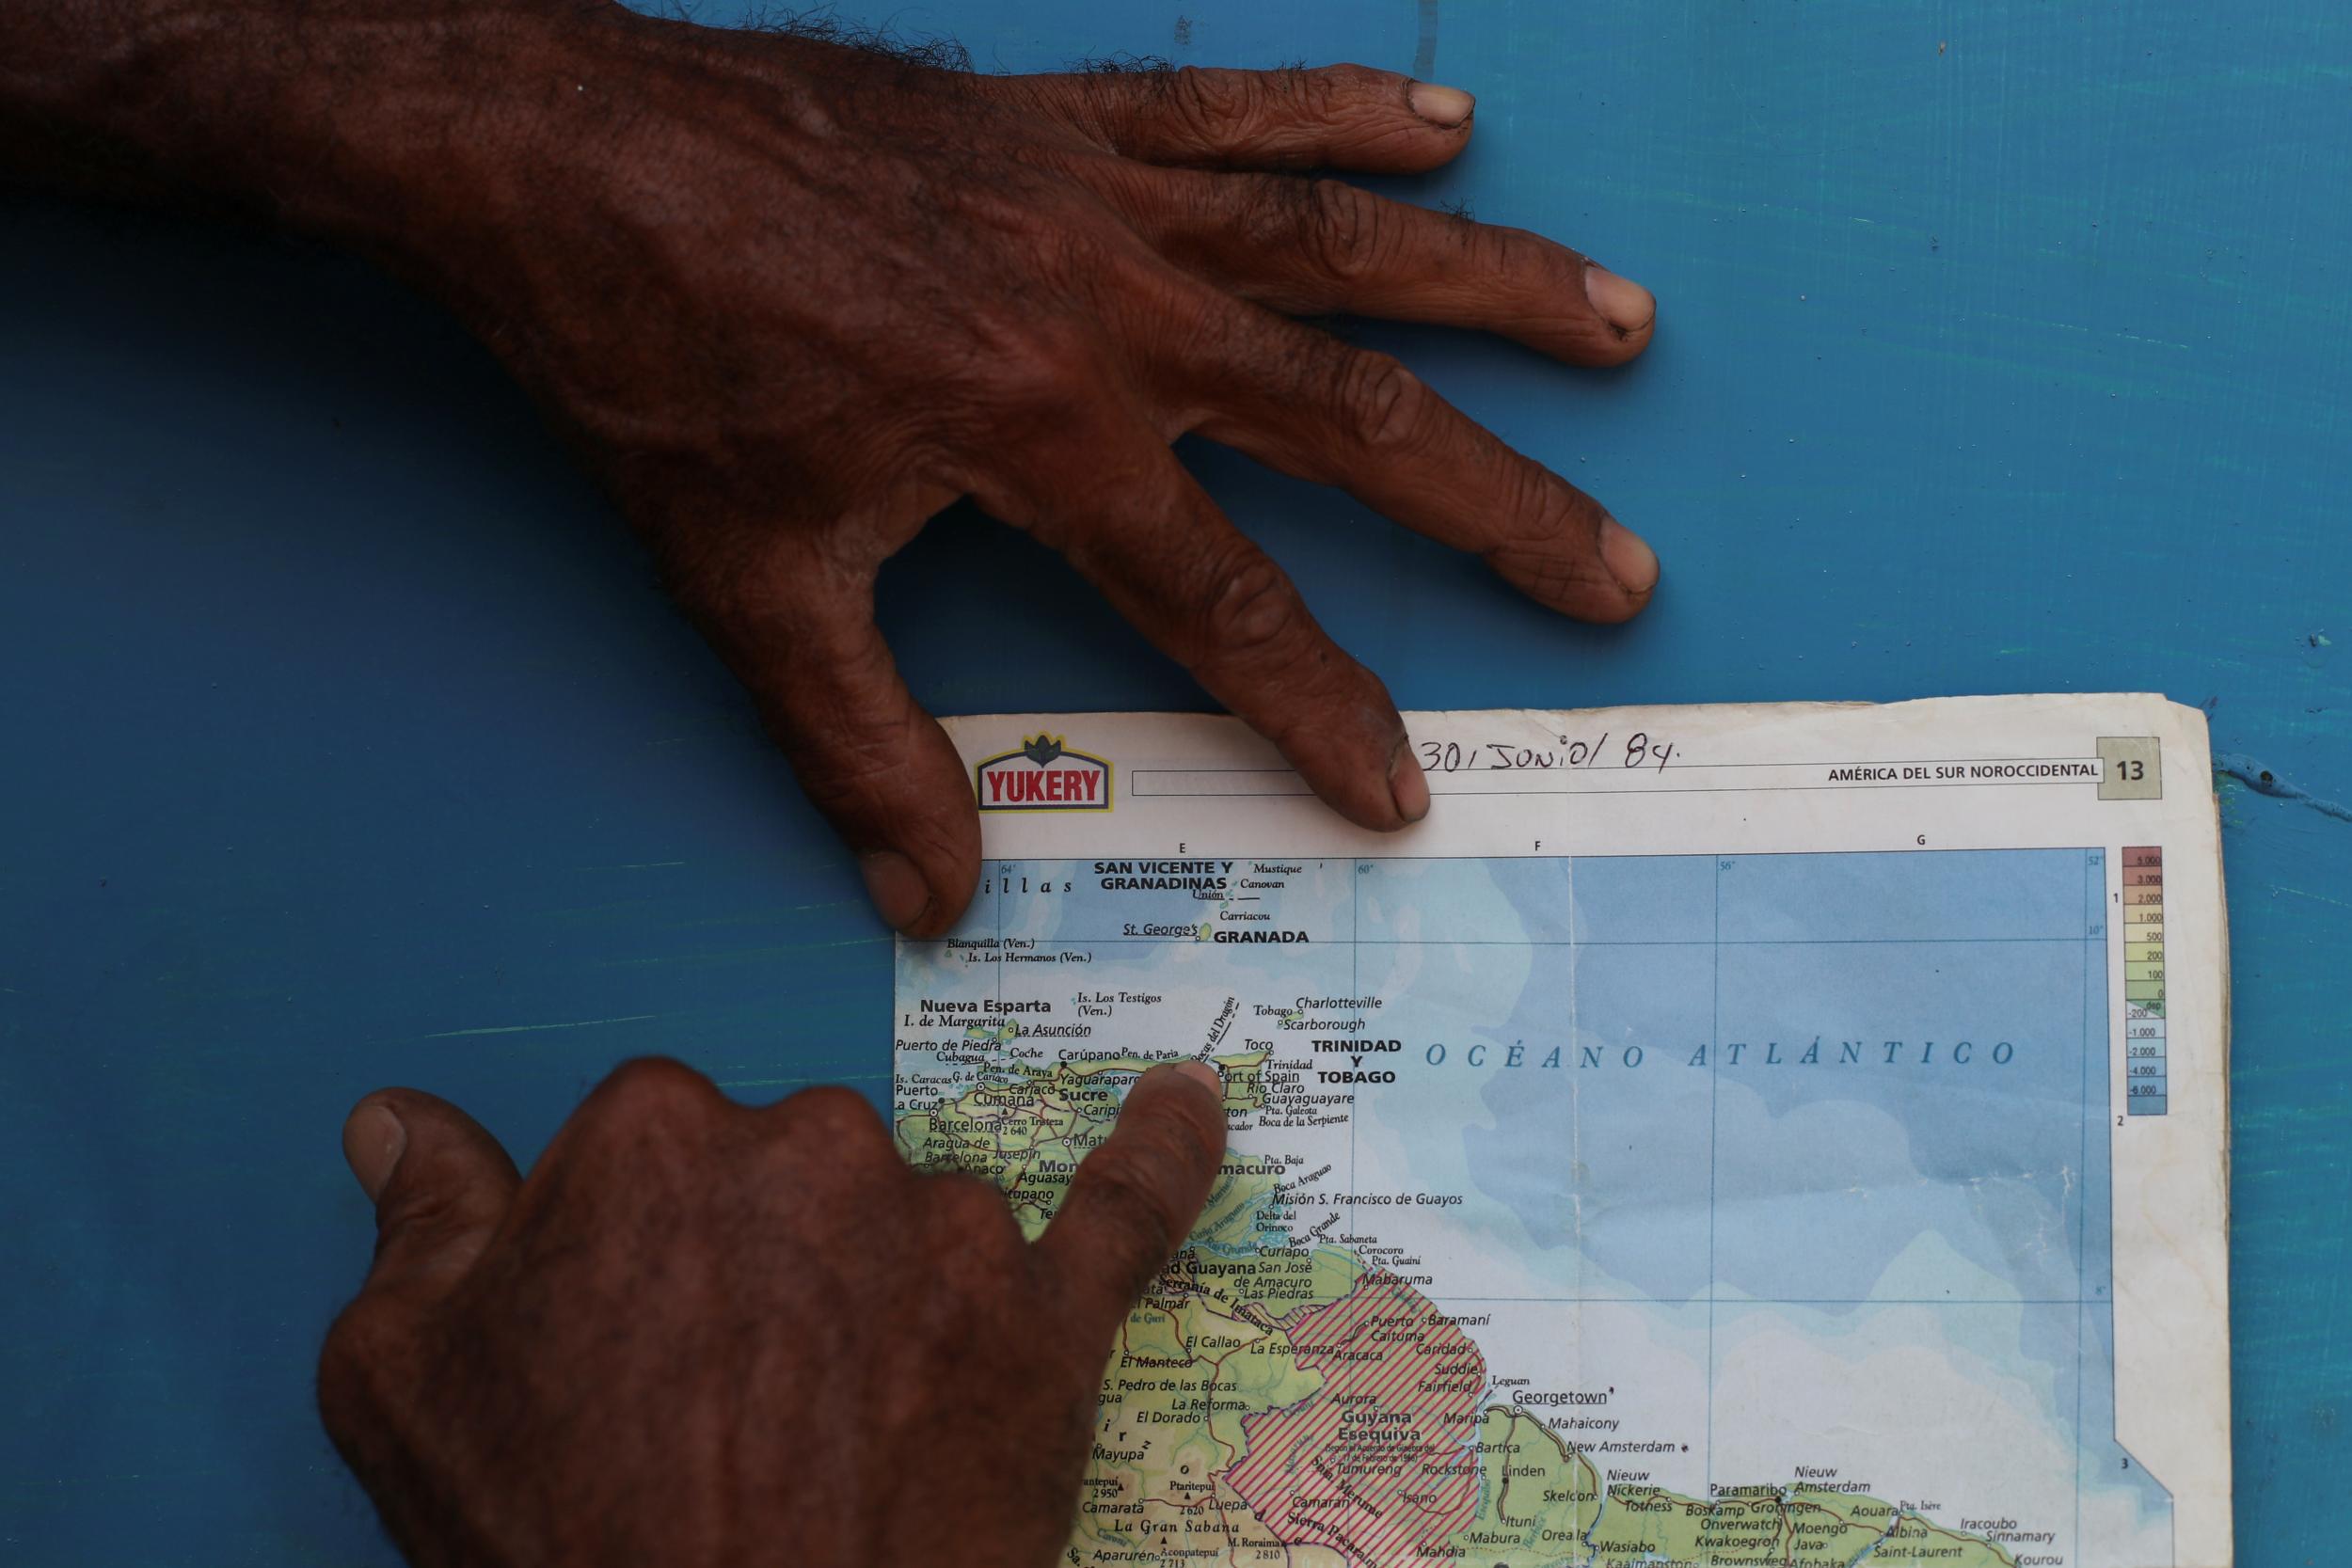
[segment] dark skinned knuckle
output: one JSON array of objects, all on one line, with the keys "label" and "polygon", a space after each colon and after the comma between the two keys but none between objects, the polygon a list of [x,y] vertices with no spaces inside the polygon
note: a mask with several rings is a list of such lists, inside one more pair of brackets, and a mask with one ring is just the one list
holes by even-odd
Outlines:
[{"label": "dark skinned knuckle", "polygon": [[[1583,299],[1583,259],[1574,252],[1521,229],[1496,229],[1489,243],[1493,248],[1492,267],[1499,275],[1533,277],[1544,293],[1571,301]],[[1462,226],[1474,236],[1482,232],[1482,226]]]},{"label": "dark skinned knuckle", "polygon": [[1136,1241],[1154,1273],[1180,1240],[1152,1160],[1135,1147],[1106,1146],[1092,1156],[1088,1173],[1093,1206],[1115,1229]]},{"label": "dark skinned knuckle", "polygon": [[594,1097],[597,1113],[628,1123],[651,1121],[667,1123],[707,1116],[718,1104],[717,1091],[707,1077],[671,1057],[635,1057],[612,1070]]},{"label": "dark skinned knuckle", "polygon": [[1169,84],[1172,103],[1188,129],[1202,141],[1222,141],[1237,127],[1254,122],[1262,111],[1264,93],[1262,78],[1256,73],[1243,71],[1209,70],[1188,66],[1177,70]]},{"label": "dark skinned knuckle", "polygon": [[1222,1148],[1227,1132],[1223,1101],[1196,1095],[1170,1098],[1162,1103],[1168,1126],[1166,1134],[1172,1158],[1194,1163],[1206,1157],[1206,1151]]},{"label": "dark skinned knuckle", "polygon": [[1346,281],[1379,272],[1391,226],[1383,221],[1378,201],[1364,192],[1340,180],[1319,179],[1306,182],[1306,246],[1319,267],[1332,277]]},{"label": "dark skinned knuckle", "polygon": [[1153,1191],[1165,1195],[1187,1189],[1205,1159],[1205,1123],[1207,1117],[1218,1114],[1203,1107],[1168,1105],[1164,1101],[1150,1117],[1132,1127],[1124,1146],[1136,1169],[1148,1174]]},{"label": "dark skinned knuckle", "polygon": [[818,757],[798,756],[795,763],[804,794],[855,848],[888,847],[907,856],[921,867],[950,867],[972,856],[970,829],[972,803],[968,788],[923,787],[921,771],[913,765],[917,744],[901,727],[886,737],[842,736]]},{"label": "dark skinned knuckle", "polygon": [[[1078,336],[1058,312],[1006,324],[1007,329],[988,335],[988,355],[978,388],[992,397],[1014,397],[1020,401],[1070,384],[1085,363]],[[1056,235],[1038,249],[1038,271],[1053,277],[1094,277],[1104,267],[1104,254],[1068,235]]]},{"label": "dark skinned knuckle", "polygon": [[1306,121],[1325,121],[1332,118],[1350,84],[1343,75],[1351,67],[1289,70],[1281,73],[1295,117]]},{"label": "dark skinned knuckle", "polygon": [[770,736],[792,757],[803,786],[814,804],[831,816],[869,807],[902,771],[915,740],[916,717],[903,701],[879,700],[878,693],[895,693],[898,679],[886,648],[875,638],[862,637],[846,646],[824,647],[822,639],[809,638],[763,715]]},{"label": "dark skinned knuckle", "polygon": [[1018,1229],[1003,1193],[978,1176],[952,1171],[927,1178],[935,1216],[948,1234],[964,1244],[1001,1248],[1018,1239]]},{"label": "dark skinned knuckle", "polygon": [[339,1379],[346,1378],[379,1360],[389,1335],[389,1316],[378,1300],[364,1296],[348,1305],[332,1322],[321,1350],[321,1377],[333,1373]]},{"label": "dark skinned knuckle", "polygon": [[[1201,193],[1200,212],[1205,223],[1215,228],[1241,252],[1279,257],[1299,252],[1314,232],[1315,217],[1310,180],[1279,172],[1235,176]],[[1306,264],[1320,265],[1319,259],[1309,255]]]},{"label": "dark skinned knuckle", "polygon": [[1597,507],[1540,471],[1521,481],[1518,504],[1506,514],[1500,540],[1485,553],[1490,563],[1540,599],[1557,599],[1581,587],[1610,579],[1599,562],[1596,546]]},{"label": "dark skinned knuckle", "polygon": [[466,1190],[413,1182],[403,1183],[395,1180],[379,1201],[382,1216],[379,1227],[388,1231],[395,1227],[405,1236],[433,1238],[452,1236],[469,1228],[474,1221]]},{"label": "dark skinned knuckle", "polygon": [[1558,551],[1506,544],[1486,552],[1486,559],[1492,567],[1539,602],[1552,603],[1590,578],[1593,574],[1580,569],[1575,562],[1562,558]]},{"label": "dark skinned knuckle", "polygon": [[378,1298],[363,1295],[338,1314],[323,1343],[317,1373],[317,1398],[323,1418],[330,1433],[340,1435],[359,1426],[383,1403],[389,1370],[406,1358],[411,1333],[409,1314]]},{"label": "dark skinned knuckle", "polygon": [[[991,356],[977,391],[998,433],[1018,436],[1035,434],[1089,402],[1090,392],[1104,381],[1102,356],[1088,331],[1057,316],[1043,313],[991,345]],[[1129,258],[1094,245],[1064,245],[1054,266],[1077,292],[1128,287]]]},{"label": "dark skinned knuckle", "polygon": [[1227,655],[1247,656],[1278,647],[1289,638],[1300,622],[1304,608],[1292,582],[1279,565],[1251,545],[1232,549],[1211,571],[1212,597],[1208,607],[1206,633],[1212,647]]},{"label": "dark skinned knuckle", "polygon": [[1591,556],[1597,548],[1600,513],[1597,504],[1537,463],[1522,459],[1513,489],[1513,504],[1502,520],[1502,541],[1506,546],[1580,557]]},{"label": "dark skinned knuckle", "polygon": [[869,802],[878,788],[901,768],[904,726],[896,717],[869,710],[857,716],[843,712],[838,721],[819,719],[824,730],[821,739],[802,730],[790,736],[791,748],[807,757],[801,768],[802,784],[816,804],[829,812]]},{"label": "dark skinned knuckle", "polygon": [[1430,396],[1423,383],[1401,363],[1386,355],[1360,354],[1350,356],[1340,372],[1338,400],[1360,439],[1367,447],[1386,451],[1408,450],[1423,438],[1429,422]]},{"label": "dark skinned knuckle", "polygon": [[887,1145],[888,1140],[875,1109],[862,1095],[840,1085],[821,1085],[798,1091],[787,1101],[795,1133],[820,1140],[843,1153],[872,1152]]}]

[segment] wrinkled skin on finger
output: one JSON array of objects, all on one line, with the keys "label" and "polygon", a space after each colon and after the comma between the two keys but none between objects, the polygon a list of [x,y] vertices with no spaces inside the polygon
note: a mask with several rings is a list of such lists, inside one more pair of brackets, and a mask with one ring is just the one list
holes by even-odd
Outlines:
[{"label": "wrinkled skin on finger", "polygon": [[911,1171],[866,1102],[846,1089],[812,1089],[761,1110],[730,1103],[702,1076],[672,1061],[628,1064],[588,1097],[525,1179],[487,1132],[450,1103],[409,1089],[379,1090],[352,1113],[345,1151],[377,1208],[378,1250],[363,1290],[337,1320],[322,1354],[318,1393],[326,1428],[405,1553],[422,1568],[779,1563],[833,1568],[922,1562],[985,1568],[1045,1568],[1069,1541],[1105,1362],[1130,1305],[1190,1229],[1215,1177],[1226,1126],[1213,1069],[1160,1067],[1136,1083],[1114,1132],[1083,1161],[1056,1223],[1032,1244],[997,1192],[974,1178]]},{"label": "wrinkled skin on finger", "polygon": [[606,8],[524,6],[437,19],[443,93],[474,141],[437,139],[439,183],[395,182],[404,210],[389,233],[352,213],[339,220],[454,304],[552,413],[652,546],[672,591],[746,685],[813,800],[860,856],[880,912],[901,930],[934,936],[963,911],[978,874],[978,834],[967,779],[944,734],[910,695],[872,622],[876,571],[944,506],[962,496],[1059,549],[1213,695],[1273,739],[1327,803],[1365,828],[1399,829],[1429,801],[1387,689],[1325,634],[1286,578],[1165,454],[1168,441],[1193,429],[1289,472],[1344,487],[1402,523],[1487,559],[1510,583],[1565,614],[1610,622],[1638,612],[1657,582],[1656,557],[1596,500],[1478,427],[1397,363],[1299,325],[1284,312],[1356,311],[1502,333],[1571,364],[1615,365],[1639,355],[1654,332],[1655,304],[1644,290],[1546,238],[1431,213],[1300,170],[1427,170],[1460,152],[1476,119],[1467,94],[1366,68],[978,77],[803,38],[701,28]]}]

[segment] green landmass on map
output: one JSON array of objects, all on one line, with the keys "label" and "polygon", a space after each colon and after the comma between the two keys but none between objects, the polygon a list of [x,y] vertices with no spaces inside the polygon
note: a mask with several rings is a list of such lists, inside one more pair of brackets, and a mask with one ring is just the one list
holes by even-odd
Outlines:
[{"label": "green landmass on map", "polygon": [[[1285,1217],[1279,1172],[1231,1154],[1186,1248],[1131,1312],[1104,1385],[1069,1564],[1198,1562],[1324,1568],[1457,1562],[1505,1568],[2016,1568],[2007,1549],[1874,1498],[1799,1483],[1736,1488],[1709,1501],[1633,1483],[1606,1484],[1590,1460],[1531,1414],[1509,1403],[1478,1403],[1492,1386],[1479,1351],[1415,1289],[1341,1247],[1296,1243]],[[1123,1056],[1038,1066],[1009,1062],[952,1101],[902,1113],[895,1129],[901,1150],[919,1168],[965,1170],[1000,1186],[1031,1236],[1051,1218],[1079,1161],[1106,1135],[1126,1082],[1152,1061]],[[1225,1073],[1229,1113],[1259,1110],[1265,1052],[1215,1057]]]}]

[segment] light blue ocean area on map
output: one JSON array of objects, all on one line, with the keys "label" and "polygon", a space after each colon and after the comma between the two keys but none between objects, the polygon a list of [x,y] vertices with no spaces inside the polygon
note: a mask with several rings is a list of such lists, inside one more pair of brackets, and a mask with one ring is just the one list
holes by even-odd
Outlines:
[{"label": "light blue ocean area on map", "polygon": [[[2072,1298],[2077,1273],[2075,1212],[2082,1192],[2086,994],[2092,959],[2076,942],[1772,943],[1722,948],[1717,990],[1723,1060],[1716,1071],[1718,1288],[1767,1298],[1851,1300],[1882,1293],[1879,1279],[1920,1232],[1932,1232],[1958,1255],[1948,1269],[1907,1271],[1896,1283],[1903,1296],[1968,1298],[1993,1288],[1977,1277],[1987,1273],[2026,1300]],[[1858,1055],[1851,1065],[1800,1064],[1818,1048],[1825,1064]]]},{"label": "light blue ocean area on map", "polygon": [[[1506,1206],[1523,1228],[1514,1249],[1563,1253],[1573,1292],[1675,1302],[1698,1297],[1707,1290],[1709,1227],[1709,1075],[1683,1065],[1710,1037],[1712,950],[1696,945],[1468,949],[1482,977],[1494,975],[1513,954],[1525,975],[1515,993],[1496,985],[1444,988],[1428,983],[1428,972],[1451,968],[1455,950],[1442,943],[1422,953],[1422,977],[1399,990],[1365,958],[1368,986],[1390,1000],[1383,1030],[1404,1036],[1407,1051],[1398,1088],[1366,1095],[1366,1108],[1385,1123],[1413,1125],[1408,1140],[1454,1147],[1427,1149],[1425,1180],[1442,1186],[1460,1164],[1473,1188]],[[1445,1128],[1430,1117],[1435,1105],[1457,1105],[1464,1119]],[[1609,1278],[1587,1278],[1587,1260]]]},{"label": "light blue ocean area on map", "polygon": [[[2090,1026],[2097,1006],[2104,1105],[2104,945],[2088,932],[2087,860],[2076,851],[1493,862],[1492,889],[1538,928],[1579,933],[1533,965],[1510,1016],[1484,1031],[1491,1047],[1541,1041],[1520,1067],[1487,1070],[1483,1094],[1492,1123],[1464,1132],[1471,1180],[1518,1215],[1535,1247],[1577,1246],[1599,1268],[1643,1293],[1674,1300],[1712,1288],[1720,1294],[1824,1303],[1892,1298],[2071,1300],[2092,1259],[2083,1250]],[[1537,1067],[1554,1042],[1570,1047],[1561,1069]]]},{"label": "light blue ocean area on map", "polygon": [[1362,904],[1361,939],[1372,942],[1422,936],[1458,942],[1712,942],[1714,862],[1707,857],[1600,857],[1569,861],[1557,857],[1534,856],[1520,859],[1381,861],[1368,879]]},{"label": "light blue ocean area on map", "polygon": [[[1486,1000],[1479,1099],[1485,1116],[1460,1130],[1460,1158],[1477,1190],[1510,1210],[1534,1253],[1579,1255],[1578,1291],[1715,1302],[1724,1313],[1778,1312],[1834,1340],[1912,1305],[1943,1307],[1950,1342],[2040,1386],[2044,1418],[2082,1446],[2090,1484],[2131,1489],[2144,1511],[2163,1508],[2163,1491],[2112,1445],[2105,874],[2084,850],[1458,863],[1412,872],[1414,925],[1478,929],[1480,942],[1504,943],[1515,922],[1546,934],[1505,1011]],[[1460,1027],[1447,1031],[1443,996],[1401,1000],[1399,1015],[1432,1028],[1447,1067],[1466,1066]],[[1423,1142],[1431,1173],[1453,1161]]]},{"label": "light blue ocean area on map", "polygon": [[1930,851],[1913,852],[1757,855],[1733,859],[1720,881],[1720,940],[1901,941],[2084,939],[2085,853],[2074,850]]}]

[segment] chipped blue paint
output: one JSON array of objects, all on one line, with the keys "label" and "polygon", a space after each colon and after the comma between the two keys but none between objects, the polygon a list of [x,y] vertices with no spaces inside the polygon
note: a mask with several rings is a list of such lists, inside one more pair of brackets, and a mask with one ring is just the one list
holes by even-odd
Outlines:
[{"label": "chipped blue paint", "polygon": [[2326,816],[2352,824],[2352,808],[2316,797],[2299,786],[2278,776],[2252,759],[2236,753],[2224,753],[2215,759],[2216,769],[2264,795],[2301,804]]},{"label": "chipped blue paint", "polygon": [[[428,1085],[472,1106],[527,1159],[612,1061],[671,1049],[753,1097],[824,1077],[886,1095],[889,948],[727,678],[651,590],[641,560],[482,352],[363,267],[234,234],[2,197],[0,236],[0,1560],[260,1565],[391,1562],[310,1417],[309,1355],[368,1255],[366,1211],[336,1153],[342,1111],[383,1081]],[[1643,365],[1596,376],[1458,333],[1364,326],[1467,409],[1607,499],[1660,546],[1668,576],[1651,613],[1621,631],[1565,626],[1353,503],[1187,442],[1202,479],[1411,707],[1911,696],[1948,691],[2154,689],[2209,708],[2218,752],[2321,801],[2352,801],[2352,670],[2343,644],[2352,565],[2352,138],[2344,135],[2352,12],[2321,0],[2232,8],[2154,0],[2103,12],[2030,1],[1676,6],[1497,0],[1448,6],[1434,76],[1479,94],[1477,144],[1457,167],[1389,189],[1561,235],[1660,293],[1662,327]],[[2234,1323],[2242,1560],[2251,1568],[2341,1562],[2352,1366],[2344,1322],[2352,1177],[2352,832],[2310,804],[2225,779],[2234,988]],[[956,515],[885,575],[883,614],[916,691],[944,709],[1192,706],[1195,690],[1029,542]],[[1128,53],[1229,65],[1343,56],[1413,71],[1429,38],[1419,1],[955,0],[886,13],[902,32],[953,31],[986,70]],[[451,1034],[592,1018],[597,1028]]]}]

